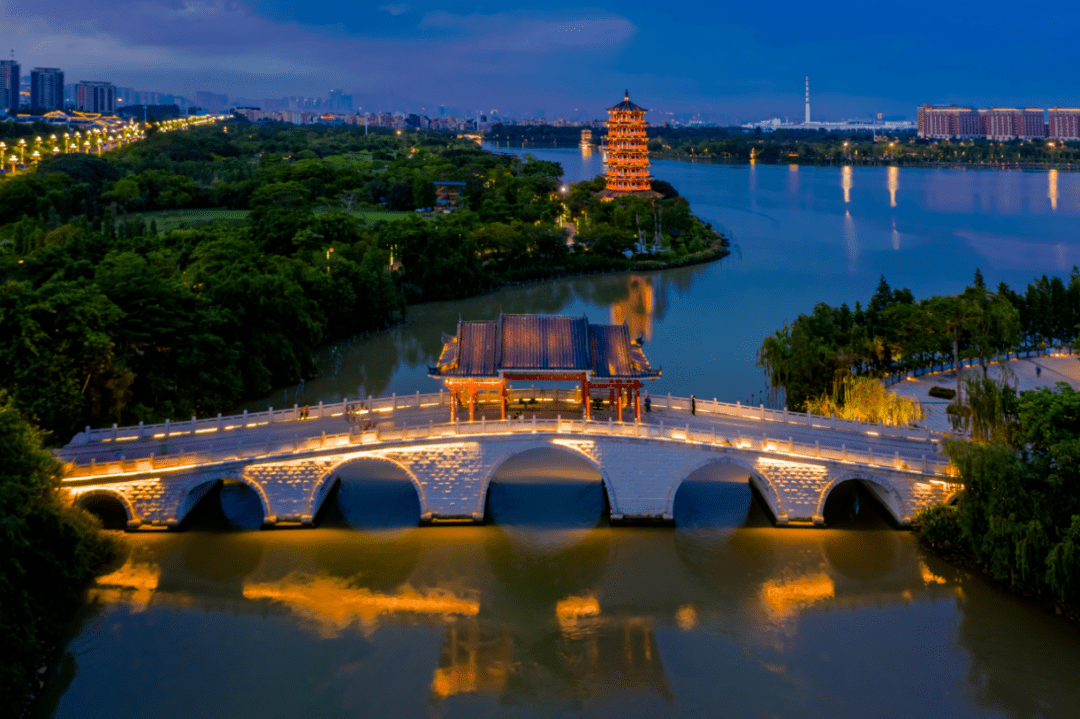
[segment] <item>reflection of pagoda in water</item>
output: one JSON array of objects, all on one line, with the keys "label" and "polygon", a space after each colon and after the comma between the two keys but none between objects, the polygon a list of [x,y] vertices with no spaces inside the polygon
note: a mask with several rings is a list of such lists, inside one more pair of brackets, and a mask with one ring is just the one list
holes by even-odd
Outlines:
[{"label": "reflection of pagoda in water", "polygon": [[656,696],[672,701],[650,618],[632,617],[613,619],[600,617],[594,601],[587,611],[568,618],[565,611],[557,612],[559,635],[545,634],[539,643],[515,637],[509,626],[476,618],[464,618],[453,623],[448,629],[441,657],[431,682],[431,697],[438,700],[462,694],[494,694],[516,703],[522,700],[543,705],[629,693]]},{"label": "reflection of pagoda in water", "polygon": [[651,341],[653,334],[654,292],[652,280],[647,277],[636,275],[630,275],[628,284],[629,294],[626,299],[612,303],[610,308],[611,324],[618,325],[625,323],[628,327],[630,336],[634,338],[643,338],[647,341]]}]

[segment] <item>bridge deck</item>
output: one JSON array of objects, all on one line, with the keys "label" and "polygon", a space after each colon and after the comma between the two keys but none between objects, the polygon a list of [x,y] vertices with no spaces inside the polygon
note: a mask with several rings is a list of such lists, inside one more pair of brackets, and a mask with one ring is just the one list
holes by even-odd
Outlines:
[{"label": "bridge deck", "polygon": [[[81,433],[57,455],[72,465],[68,480],[151,469],[158,467],[220,462],[236,458],[313,450],[326,445],[411,441],[449,435],[541,431],[580,432],[684,440],[695,441],[774,450],[806,457],[829,458],[943,475],[949,474],[947,463],[938,455],[942,436],[925,430],[885,426],[698,399],[696,416],[690,413],[690,399],[653,396],[651,412],[642,414],[642,423],[616,421],[612,410],[596,413],[592,422],[581,421],[581,405],[565,395],[558,400],[540,391],[516,390],[511,412],[515,419],[498,422],[499,406],[493,404],[478,414],[477,421],[448,424],[449,395],[414,395],[313,406],[308,419],[300,419],[297,408],[149,426],[94,430]],[[536,397],[537,402],[521,405],[521,400]]]}]

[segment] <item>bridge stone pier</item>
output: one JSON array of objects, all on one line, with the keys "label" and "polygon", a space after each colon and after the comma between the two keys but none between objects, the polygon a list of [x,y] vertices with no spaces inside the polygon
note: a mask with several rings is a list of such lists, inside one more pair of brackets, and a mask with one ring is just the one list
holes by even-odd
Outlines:
[{"label": "bridge stone pier", "polygon": [[[387,462],[401,469],[411,480],[421,504],[420,522],[484,521],[488,486],[499,467],[510,458],[537,448],[555,448],[585,459],[602,477],[613,521],[655,520],[672,521],[676,493],[683,481],[697,470],[711,464],[731,465],[753,486],[780,525],[822,525],[825,504],[832,489],[849,480],[860,480],[879,500],[899,526],[908,525],[917,510],[947,500],[959,490],[946,465],[912,453],[857,452],[786,440],[717,434],[716,427],[667,427],[655,424],[619,424],[558,419],[549,420],[482,422],[390,428],[296,440],[278,446],[267,442],[253,452],[242,447],[118,461],[108,466],[75,467],[64,483],[71,500],[85,505],[92,498],[110,498],[124,507],[130,528],[176,527],[219,480],[231,480],[247,484],[261,499],[264,526],[311,524],[336,483],[341,469],[354,462]],[[926,453],[926,444],[912,448]]]}]

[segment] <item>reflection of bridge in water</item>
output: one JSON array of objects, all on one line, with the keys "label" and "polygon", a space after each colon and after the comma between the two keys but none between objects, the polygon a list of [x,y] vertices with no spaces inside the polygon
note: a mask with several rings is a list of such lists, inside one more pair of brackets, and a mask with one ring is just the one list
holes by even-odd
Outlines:
[{"label": "reflection of bridge in water", "polygon": [[508,399],[511,408],[524,407],[514,420],[489,420],[483,404],[475,422],[445,422],[450,399],[447,393],[384,398],[314,407],[306,420],[298,408],[178,423],[87,431],[77,436],[59,455],[71,464],[64,485],[70,495],[87,507],[110,502],[123,509],[129,528],[177,526],[219,480],[243,482],[258,495],[266,527],[286,523],[311,524],[344,467],[359,461],[389,462],[408,475],[420,500],[421,521],[484,521],[486,495],[492,475],[510,457],[545,446],[583,458],[601,475],[613,520],[672,520],[675,494],[684,479],[699,468],[715,463],[733,465],[744,472],[779,524],[822,523],[824,503],[834,488],[849,480],[861,480],[901,526],[919,509],[949,498],[956,490],[948,464],[936,459],[939,438],[930,432],[699,400],[693,414],[689,398],[655,397],[642,422],[618,422],[612,410],[606,419],[581,420],[580,399],[567,391],[560,397],[519,388]]},{"label": "reflection of bridge in water", "polygon": [[[135,545],[125,566],[98,580],[92,593],[100,600],[128,603],[136,613],[164,605],[202,614],[213,610],[288,618],[305,628],[313,640],[375,634],[382,627],[441,635],[441,651],[425,658],[431,701],[440,702],[459,695],[484,694],[539,705],[570,700],[587,701],[622,692],[666,702],[672,701],[662,635],[673,632],[703,632],[732,638],[755,653],[789,638],[807,613],[854,607],[871,608],[958,596],[957,582],[936,575],[925,563],[911,537],[889,532],[852,530],[791,534],[781,542],[772,528],[741,528],[727,534],[683,532],[660,534],[595,530],[574,548],[546,556],[562,568],[562,589],[505,570],[533,557],[530,546],[508,542],[497,528],[459,528],[448,543],[426,530],[413,530],[396,544],[418,545],[386,566],[385,547],[362,532],[332,532],[316,546],[301,539],[280,542],[265,534],[218,535],[197,533],[160,535]],[[877,545],[876,554],[855,565],[845,553]],[[395,587],[380,586],[380,579],[393,575]],[[217,555],[206,551],[208,541],[218,548]]]}]

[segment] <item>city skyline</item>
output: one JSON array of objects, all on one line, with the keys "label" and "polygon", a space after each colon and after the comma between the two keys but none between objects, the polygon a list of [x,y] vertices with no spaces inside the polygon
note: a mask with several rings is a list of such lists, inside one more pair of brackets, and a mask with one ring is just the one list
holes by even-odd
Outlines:
[{"label": "city skyline", "polygon": [[[29,3],[19,0],[4,7],[12,48],[22,67],[60,67],[70,79],[105,78],[119,87],[148,88],[192,98],[200,91],[254,99],[325,94],[333,88],[354,96],[356,110],[437,112],[440,104],[507,116],[532,117],[539,111],[576,120],[600,117],[604,108],[597,100],[629,86],[646,108],[659,113],[700,114],[718,123],[803,115],[803,78],[812,76],[814,119],[827,121],[881,114],[914,119],[915,107],[928,101],[978,105],[1080,105],[1080,98],[1067,93],[1068,44],[1056,45],[1080,11],[1064,7],[1035,39],[996,39],[995,52],[981,52],[986,37],[996,37],[1008,28],[1003,18],[934,19],[934,33],[922,40],[892,11],[843,2],[822,13],[820,8],[785,4],[782,25],[747,8],[686,3],[659,15],[652,5],[630,1],[585,8],[555,1],[541,11],[507,11],[503,5],[481,1],[458,13],[428,1],[365,7],[331,4],[314,7],[293,2],[195,0],[182,4],[117,2],[87,6],[63,0]],[[1047,63],[1050,47],[1059,61]]]}]

